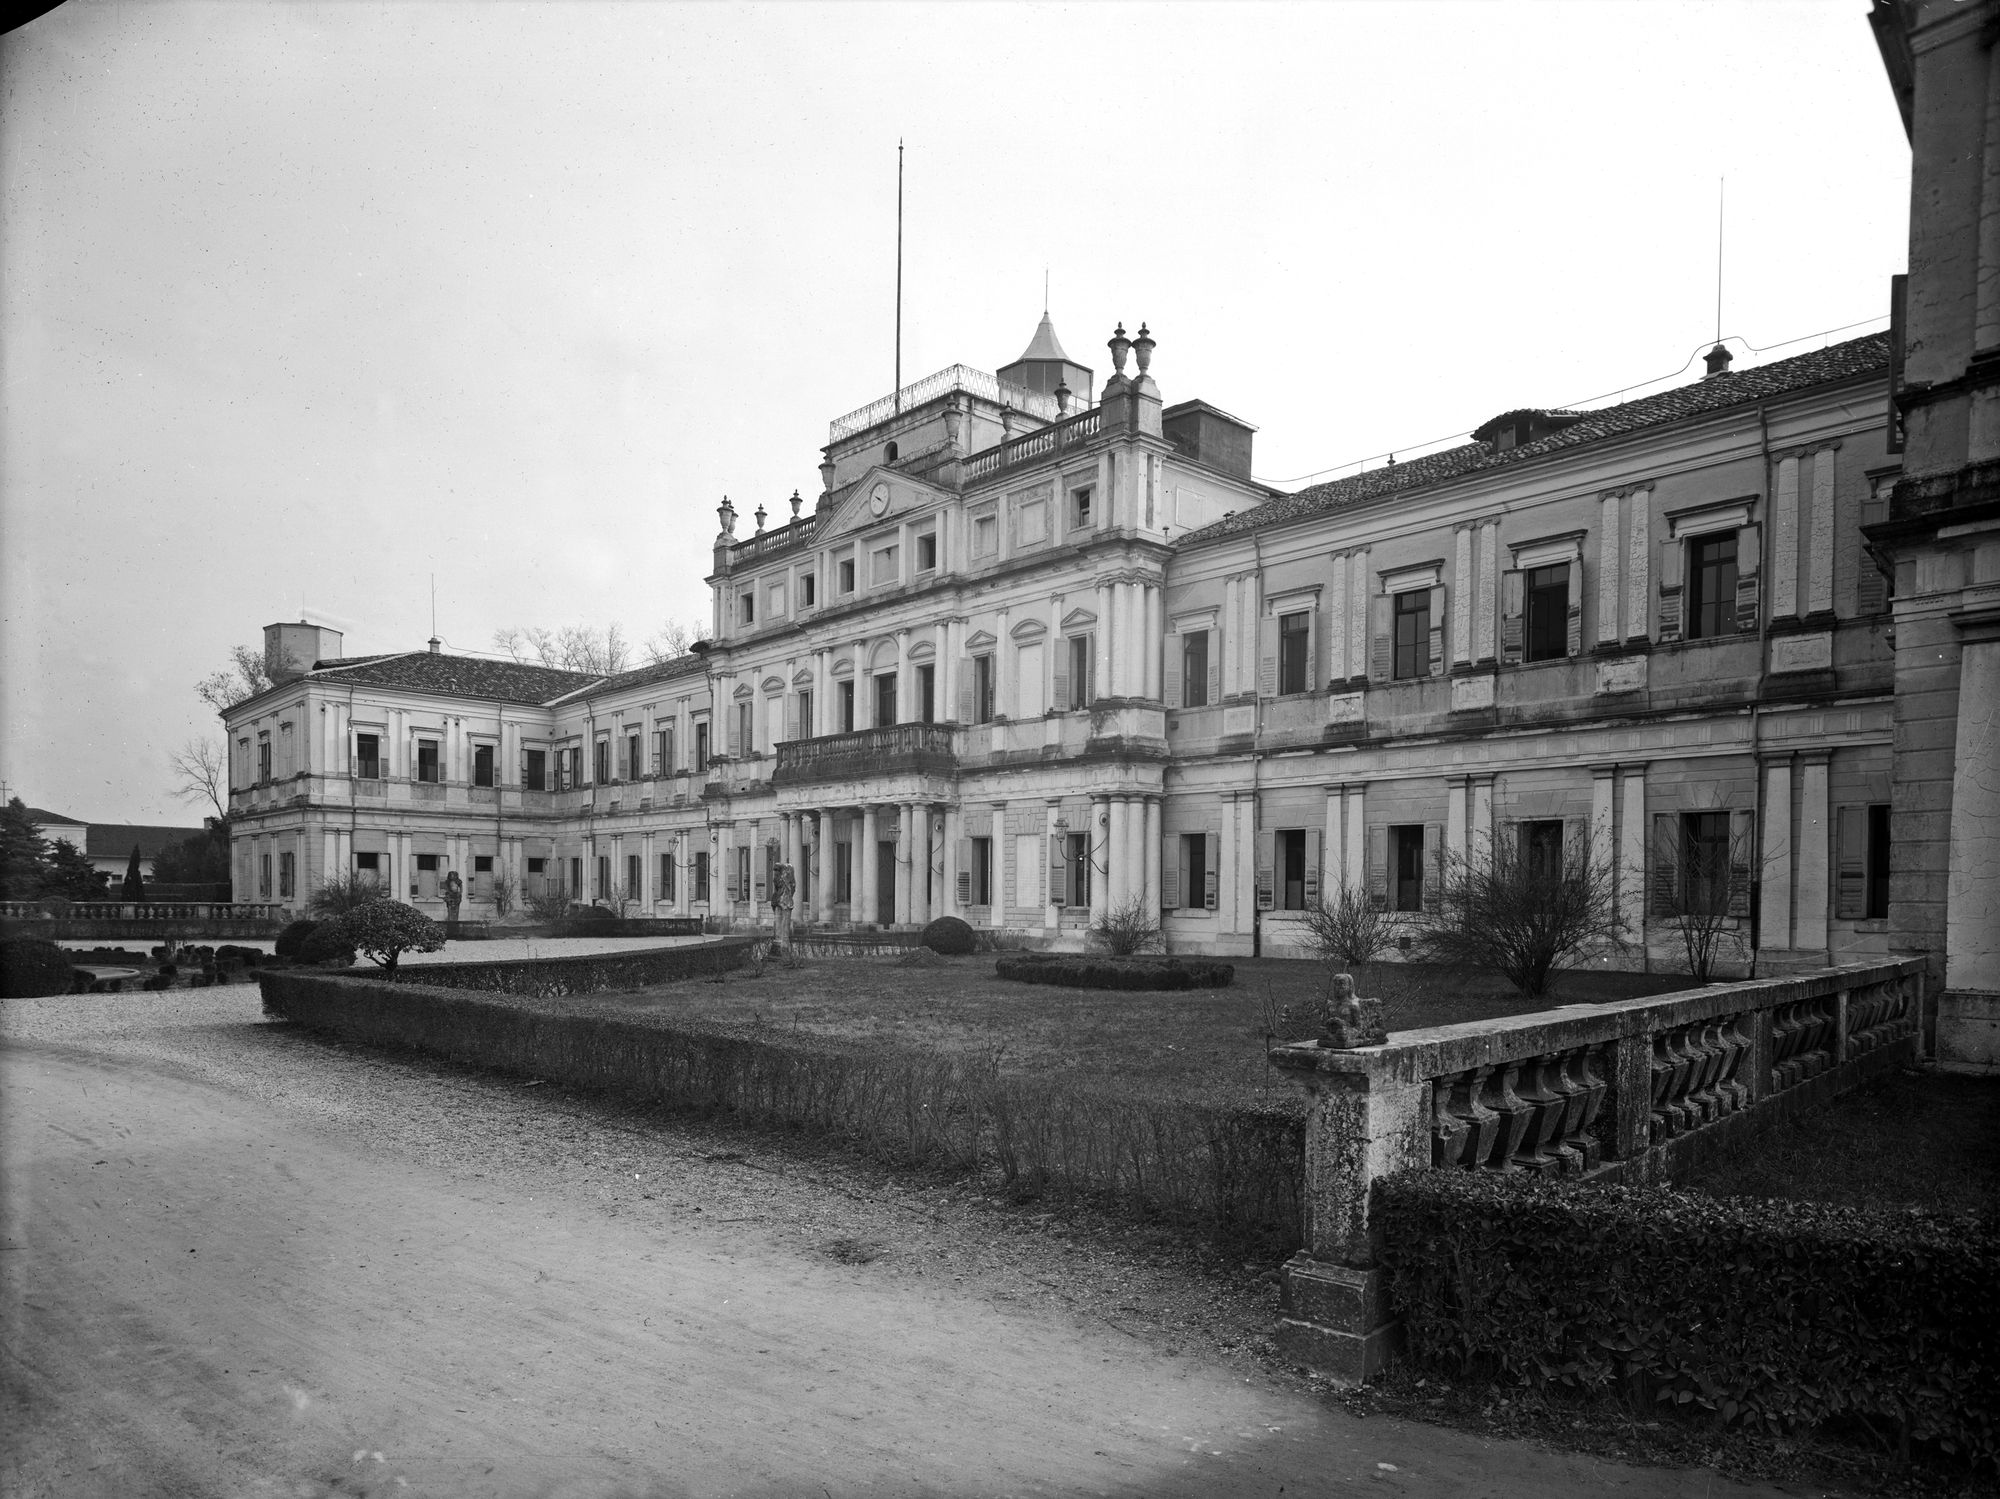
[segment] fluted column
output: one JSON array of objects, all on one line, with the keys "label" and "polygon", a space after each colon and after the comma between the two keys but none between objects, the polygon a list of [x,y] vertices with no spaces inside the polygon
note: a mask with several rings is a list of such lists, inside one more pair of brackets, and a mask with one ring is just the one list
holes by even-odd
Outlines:
[{"label": "fluted column", "polygon": [[908,925],[913,921],[915,907],[913,894],[917,864],[917,846],[921,839],[920,822],[921,807],[913,803],[905,803],[899,809],[899,833],[895,863],[897,882],[895,909],[897,924]]},{"label": "fluted column", "polygon": [[861,887],[855,891],[850,911],[857,923],[876,924],[879,916],[879,855],[876,807],[870,803],[862,806],[859,859],[861,875]]},{"label": "fluted column", "polygon": [[1126,873],[1129,863],[1129,802],[1122,796],[1110,797],[1108,806],[1109,820],[1108,852],[1103,877],[1105,887],[1104,902],[1106,910],[1114,910],[1123,902]]},{"label": "fluted column", "polygon": [[1091,799],[1087,830],[1091,855],[1092,876],[1090,913],[1092,925],[1103,919],[1109,908],[1111,854],[1110,801],[1107,796],[1096,796]]}]

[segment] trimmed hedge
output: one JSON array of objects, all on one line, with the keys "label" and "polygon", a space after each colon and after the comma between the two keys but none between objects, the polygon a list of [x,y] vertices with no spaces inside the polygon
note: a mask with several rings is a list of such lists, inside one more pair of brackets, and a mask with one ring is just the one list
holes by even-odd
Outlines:
[{"label": "trimmed hedge", "polygon": [[629,990],[742,968],[755,941],[768,939],[744,937],[679,947],[520,960],[416,965],[400,970],[408,983],[546,998],[614,990]]},{"label": "trimmed hedge", "polygon": [[298,960],[301,945],[321,924],[315,920],[301,919],[289,923],[278,935],[274,944],[274,956],[289,960]]},{"label": "trimmed hedge", "polygon": [[952,956],[972,954],[976,949],[976,934],[967,922],[953,916],[943,916],[933,920],[924,927],[921,934],[921,945],[938,954]]},{"label": "trimmed hedge", "polygon": [[854,1054],[703,1029],[662,1018],[634,1021],[522,997],[474,995],[430,988],[428,965],[393,983],[370,977],[266,969],[260,977],[265,1011],[352,1041],[408,1048],[499,1071],[650,1099],[680,1110],[725,1114],[836,1137],[876,1160],[998,1175],[1003,1190],[1020,1197],[1079,1193],[1146,1216],[1162,1215],[1194,1226],[1225,1243],[1281,1253],[1298,1245],[1304,1148],[1304,1118],[1278,1110],[1220,1109],[1174,1098],[1078,1087],[1061,1079],[1002,1076],[994,1058],[880,1048]]},{"label": "trimmed hedge", "polygon": [[1391,1305],[1403,1320],[1409,1355],[1419,1366],[1502,1375],[1534,1386],[1560,1386],[1708,1413],[1716,1420],[1782,1434],[1833,1421],[1860,1421],[1880,1436],[1924,1443],[1976,1466],[2000,1466],[2000,1234],[1995,1220],[1911,1210],[1865,1212],[1812,1203],[1706,1196],[1657,1188],[1599,1187],[1477,1172],[1417,1171],[1378,1182],[1374,1202]]},{"label": "trimmed hedge", "polygon": [[71,991],[73,980],[71,954],[54,942],[37,938],[17,938],[0,941],[0,997],[39,997],[65,994]]},{"label": "trimmed hedge", "polygon": [[1007,954],[996,962],[997,977],[1022,982],[1106,990],[1179,990],[1228,987],[1233,983],[1234,965],[1201,958],[1117,957],[1031,952]]}]

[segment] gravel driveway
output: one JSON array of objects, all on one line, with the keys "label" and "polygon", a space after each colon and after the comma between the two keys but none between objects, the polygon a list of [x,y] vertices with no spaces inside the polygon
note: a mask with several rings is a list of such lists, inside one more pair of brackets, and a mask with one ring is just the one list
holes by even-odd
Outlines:
[{"label": "gravel driveway", "polygon": [[615,1103],[343,1047],[261,1019],[255,988],[4,1001],[4,1216],[0,1218],[0,1315],[6,1338],[0,1491],[17,1496],[959,1494],[1299,1495],[1348,1490],[1435,1495],[1753,1495],[1708,1473],[1639,1470],[1397,1421],[1353,1419],[1266,1362],[1272,1293],[1241,1267],[1205,1274],[1169,1241],[1074,1226],[992,1202],[974,1191],[880,1172],[791,1139],[662,1120]]}]

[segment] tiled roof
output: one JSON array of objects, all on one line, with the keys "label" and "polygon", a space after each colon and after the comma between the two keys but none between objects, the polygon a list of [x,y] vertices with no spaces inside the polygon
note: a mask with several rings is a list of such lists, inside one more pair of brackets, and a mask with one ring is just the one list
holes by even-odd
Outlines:
[{"label": "tiled roof", "polygon": [[202,833],[203,828],[144,825],[94,824],[87,827],[85,853],[92,858],[112,857],[127,858],[136,843],[144,860],[150,860],[166,849]]},{"label": "tiled roof", "polygon": [[666,661],[658,662],[595,681],[593,685],[567,695],[596,697],[620,690],[648,685],[702,672],[705,667],[704,657],[689,654]]},{"label": "tiled roof", "polygon": [[1353,505],[1395,492],[1424,489],[1478,471],[1521,463],[1585,444],[1884,369],[1889,359],[1887,334],[1873,334],[1744,371],[1703,379],[1631,402],[1582,413],[1582,419],[1562,430],[1502,453],[1475,442],[1315,486],[1264,502],[1180,537],[1175,548],[1186,549],[1235,534]]},{"label": "tiled roof", "polygon": [[542,705],[604,680],[603,676],[518,663],[416,651],[390,655],[325,663],[315,667],[314,677],[330,682],[401,689],[443,695]]},{"label": "tiled roof", "polygon": [[83,820],[39,808],[29,807],[25,809],[28,816],[37,826],[46,827],[51,825],[86,826]]}]

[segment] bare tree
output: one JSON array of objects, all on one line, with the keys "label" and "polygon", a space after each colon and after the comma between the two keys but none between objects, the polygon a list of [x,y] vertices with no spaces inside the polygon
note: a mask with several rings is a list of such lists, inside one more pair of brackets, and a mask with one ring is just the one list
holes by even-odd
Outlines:
[{"label": "bare tree", "polygon": [[278,678],[300,670],[299,663],[287,654],[239,644],[231,649],[231,665],[200,680],[194,688],[198,696],[220,714],[272,687]]},{"label": "bare tree", "polygon": [[541,626],[509,627],[495,632],[494,644],[518,662],[538,664],[550,668],[600,675],[612,675],[629,669],[634,663],[632,649],[619,624],[613,623],[601,630],[577,623],[552,630]]},{"label": "bare tree", "polygon": [[1431,961],[1499,971],[1529,998],[1546,994],[1557,972],[1596,950],[1625,942],[1617,906],[1616,865],[1582,840],[1539,858],[1516,839],[1497,839],[1484,859],[1447,852],[1434,903],[1426,902],[1433,916],[1415,933],[1420,954]]},{"label": "bare tree", "polygon": [[228,765],[225,745],[209,739],[188,739],[180,749],[169,754],[169,768],[175,778],[172,793],[176,799],[188,802],[208,801],[219,820],[227,820]]},{"label": "bare tree", "polygon": [[1704,841],[1688,835],[1677,819],[1663,822],[1654,847],[1652,905],[1654,918],[1674,931],[1682,946],[1689,975],[1700,985],[1711,982],[1717,964],[1726,957],[1749,957],[1748,923],[1752,878],[1759,865],[1753,823],[1747,816],[1727,840]]},{"label": "bare tree", "polygon": [[1091,936],[1104,945],[1109,954],[1116,956],[1132,956],[1158,944],[1163,935],[1142,894],[1110,908],[1089,929]]},{"label": "bare tree", "polygon": [[1368,892],[1358,884],[1343,884],[1338,890],[1303,911],[1304,945],[1324,967],[1329,995],[1332,991],[1332,979],[1339,973],[1367,967],[1393,944],[1396,934],[1396,917],[1376,907]]},{"label": "bare tree", "polygon": [[685,656],[696,636],[691,626],[673,618],[667,618],[659,631],[645,642],[643,647],[650,664],[658,664]]},{"label": "bare tree", "polygon": [[496,918],[504,920],[511,912],[517,902],[519,891],[515,878],[506,868],[499,868],[491,877],[488,884],[489,896]]},{"label": "bare tree", "polygon": [[567,916],[571,902],[570,894],[552,881],[544,881],[539,887],[531,882],[523,894],[523,903],[527,911],[540,923],[552,925],[561,923]]}]

